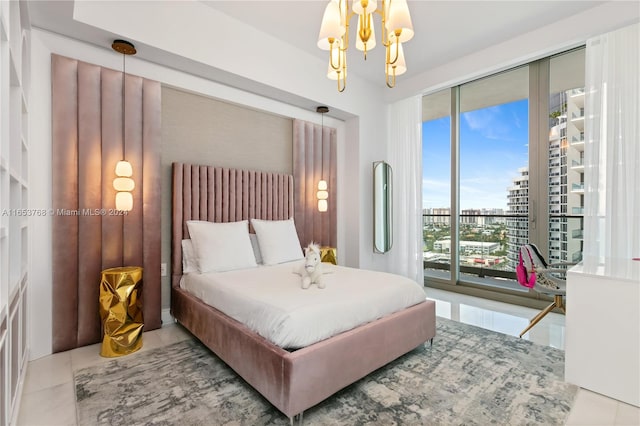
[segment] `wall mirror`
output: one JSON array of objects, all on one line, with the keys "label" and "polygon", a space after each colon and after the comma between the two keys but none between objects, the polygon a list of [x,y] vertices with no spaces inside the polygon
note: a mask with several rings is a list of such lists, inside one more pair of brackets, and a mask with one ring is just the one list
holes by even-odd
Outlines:
[{"label": "wall mirror", "polygon": [[383,161],[373,163],[374,204],[374,252],[379,253],[385,253],[391,249],[393,240],[392,225],[392,169],[390,165]]}]

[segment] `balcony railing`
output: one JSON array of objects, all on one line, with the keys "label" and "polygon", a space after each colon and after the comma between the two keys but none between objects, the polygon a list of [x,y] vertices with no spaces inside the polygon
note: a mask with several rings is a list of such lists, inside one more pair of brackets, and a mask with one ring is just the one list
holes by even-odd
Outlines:
[{"label": "balcony railing", "polygon": [[569,94],[572,97],[583,95],[585,94],[585,92],[584,88],[575,88],[577,89],[572,89]]},{"label": "balcony railing", "polygon": [[584,189],[584,183],[573,183],[572,186],[572,191],[583,191]]},{"label": "balcony railing", "polygon": [[572,214],[579,215],[583,215],[584,213],[584,207],[573,207],[572,210]]},{"label": "balcony railing", "polygon": [[584,162],[583,159],[579,159],[581,160],[572,160],[572,167],[582,167],[584,166]]},{"label": "balcony railing", "polygon": [[583,239],[584,233],[585,232],[581,229],[575,229],[577,230],[572,230],[572,238],[579,239]]},{"label": "balcony railing", "polygon": [[577,112],[579,113],[573,113],[572,116],[572,120],[584,119],[584,108],[579,108],[581,109]]},{"label": "balcony railing", "polygon": [[582,259],[582,253],[581,251],[577,251],[572,254],[572,262],[580,262]]}]

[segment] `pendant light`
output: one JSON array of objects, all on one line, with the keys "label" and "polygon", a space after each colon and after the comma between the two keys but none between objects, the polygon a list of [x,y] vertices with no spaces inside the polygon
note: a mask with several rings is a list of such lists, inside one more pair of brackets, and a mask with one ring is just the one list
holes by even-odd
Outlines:
[{"label": "pendant light", "polygon": [[324,114],[329,112],[329,108],[325,106],[317,106],[317,112],[322,114],[322,122],[321,145],[321,178],[318,183],[317,188],[318,212],[326,212],[328,209],[328,186],[323,174],[324,172],[323,162],[324,156]]},{"label": "pendant light", "polygon": [[136,50],[133,44],[124,40],[115,40],[112,44],[112,49],[123,55],[122,90],[122,159],[116,164],[115,171],[116,177],[113,182],[113,188],[117,191],[115,201],[116,209],[122,211],[131,211],[133,208],[133,199],[132,192],[135,187],[135,183],[132,178],[133,174],[132,164],[124,159],[126,151],[126,117],[125,104],[126,87],[125,83],[126,69],[126,63],[125,59],[127,55],[132,55],[136,54]]}]

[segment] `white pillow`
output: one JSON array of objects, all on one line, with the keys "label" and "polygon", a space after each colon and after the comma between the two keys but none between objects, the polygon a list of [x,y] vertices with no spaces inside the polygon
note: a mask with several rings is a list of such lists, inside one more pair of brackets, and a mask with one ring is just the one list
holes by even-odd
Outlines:
[{"label": "white pillow", "polygon": [[272,265],[300,259],[304,257],[294,223],[293,219],[274,221],[251,219],[252,225],[256,233],[264,265]]},{"label": "white pillow", "polygon": [[182,239],[182,273],[185,274],[196,272],[198,272],[198,267],[197,258],[195,254],[192,241],[189,239]]},{"label": "white pillow", "polygon": [[227,271],[253,267],[257,266],[249,236],[248,227],[248,221],[222,223],[216,223],[205,221],[186,221],[197,259],[199,273]]},{"label": "white pillow", "polygon": [[254,254],[256,261],[257,264],[263,264],[263,261],[258,241],[256,234],[252,233],[250,233],[250,238]]}]

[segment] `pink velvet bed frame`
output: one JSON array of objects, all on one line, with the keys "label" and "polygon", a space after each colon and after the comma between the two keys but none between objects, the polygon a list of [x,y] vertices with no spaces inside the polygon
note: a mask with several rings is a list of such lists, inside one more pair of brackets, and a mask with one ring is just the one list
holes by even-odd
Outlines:
[{"label": "pink velvet bed frame", "polygon": [[427,301],[291,353],[271,343],[242,324],[180,289],[179,284],[182,273],[181,239],[188,238],[186,220],[204,220],[223,222],[255,218],[275,220],[286,219],[293,216],[293,179],[290,175],[173,163],[172,270],[171,312],[175,319],[189,330],[247,382],[290,419],[322,401],[336,392],[429,340],[435,336],[435,302]]}]

